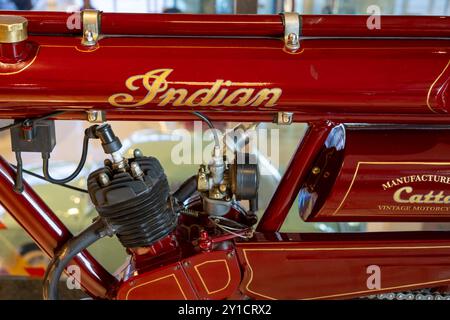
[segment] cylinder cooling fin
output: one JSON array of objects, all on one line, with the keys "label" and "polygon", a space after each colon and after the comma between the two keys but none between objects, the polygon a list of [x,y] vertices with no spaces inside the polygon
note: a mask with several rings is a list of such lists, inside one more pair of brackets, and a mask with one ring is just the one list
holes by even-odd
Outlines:
[{"label": "cylinder cooling fin", "polygon": [[167,178],[159,161],[153,157],[145,157],[141,155],[127,160],[127,164],[118,168],[109,162],[102,168],[91,173],[88,179],[88,190],[92,201],[101,217],[106,219],[113,227],[122,245],[128,248],[148,246],[165,237],[174,230],[177,222],[177,216],[172,207]]}]

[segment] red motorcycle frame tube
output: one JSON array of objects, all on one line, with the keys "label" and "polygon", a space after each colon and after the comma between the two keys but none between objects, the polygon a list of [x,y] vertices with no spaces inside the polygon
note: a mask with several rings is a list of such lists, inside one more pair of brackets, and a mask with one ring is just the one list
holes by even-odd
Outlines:
[{"label": "red motorcycle frame tube", "polygon": [[[108,13],[102,13],[101,20],[102,33],[108,35],[165,35],[178,36],[182,35],[191,36],[243,36],[282,37],[284,30],[282,17],[278,15],[209,15],[176,14],[176,16],[164,14]],[[307,37],[425,37],[450,37],[450,21],[448,17],[442,16],[383,16],[383,28],[371,30],[367,28],[368,16],[311,15],[303,15],[302,20],[302,34]],[[64,34],[81,35],[81,23],[79,28],[71,29],[67,27],[72,18],[77,18],[77,13],[23,11],[19,14],[29,20],[29,32],[33,34]],[[2,11],[2,14],[10,14],[17,15],[17,11]],[[404,27],[409,24],[409,28]]]},{"label": "red motorcycle frame tube", "polygon": [[[154,115],[159,112],[194,109],[206,112],[225,112],[224,116],[237,112],[266,114],[287,111],[302,115],[338,113],[392,116],[396,114],[411,115],[416,114],[431,115],[448,113],[448,69],[450,58],[444,28],[437,28],[437,18],[411,20],[411,17],[383,17],[389,38],[372,39],[366,38],[337,38],[340,34],[333,34],[328,38],[301,39],[301,49],[294,53],[285,50],[283,41],[272,33],[270,38],[158,37],[120,37],[108,35],[108,14],[103,14],[105,34],[95,47],[82,47],[80,37],[58,37],[32,33],[33,25],[31,21],[29,42],[37,45],[36,53],[26,61],[14,64],[1,64],[0,69],[0,115],[4,117],[18,116],[18,107],[27,107],[27,112],[44,112],[55,109],[76,110],[94,108],[108,110],[111,115],[118,113],[125,117],[138,113]],[[339,21],[357,25],[363,22],[361,17],[340,17],[323,19],[316,17],[319,36]],[[405,34],[413,20],[413,26],[421,26],[428,37],[418,40],[413,28],[410,35]],[[236,16],[237,21],[265,21],[266,17],[241,18]],[[148,16],[163,20],[165,24],[176,24],[178,19]],[[52,18],[62,20],[67,14],[52,14]],[[272,31],[272,24],[264,24],[260,27]],[[124,15],[121,21],[128,22],[133,16]],[[61,72],[48,72],[49,65]],[[210,36],[221,33],[212,29]],[[444,26],[448,24],[447,19],[441,19]],[[26,82],[31,86],[15,86]],[[360,32],[348,37],[362,36]],[[375,36],[367,30],[366,36]],[[309,17],[302,23],[307,26]],[[125,64],[123,57],[130,57]],[[226,25],[227,17],[220,25]],[[197,18],[190,15],[191,22]],[[262,32],[253,31],[257,36]],[[272,18],[280,20],[279,15]],[[425,22],[431,23],[427,28]]]},{"label": "red motorcycle frame tube", "polygon": [[[206,39],[168,38],[148,39],[110,38],[101,40],[97,48],[89,50],[80,47],[78,38],[29,37],[39,45],[36,55],[29,60],[13,65],[2,64],[0,71],[0,116],[11,116],[20,107],[27,106],[27,111],[46,112],[56,109],[75,110],[96,108],[124,114],[180,111],[194,108],[203,111],[276,113],[283,110],[300,114],[336,113],[367,114],[419,114],[430,115],[448,112],[447,87],[449,55],[447,41],[431,40],[420,42],[409,40],[303,40],[302,49],[296,54],[285,52],[282,41],[269,39]],[[47,72],[49,65],[62,72]],[[124,65],[123,56],[133,57]],[[30,86],[15,86],[26,81]],[[197,70],[209,70],[205,74]]]},{"label": "red motorcycle frame tube", "polygon": [[[66,227],[43,201],[25,181],[24,184],[24,191],[20,194],[14,191],[15,172],[4,159],[0,156],[0,201],[2,205],[28,233],[33,239],[48,256],[53,257],[55,253],[72,235]],[[73,263],[79,266],[83,275],[80,279],[82,286],[92,297],[103,298],[112,296],[112,289],[117,285],[117,280],[102,267],[87,251],[83,251],[74,259]]]},{"label": "red motorcycle frame tube", "polygon": [[[272,300],[281,299],[304,299],[308,300],[327,299],[342,299],[355,298],[383,292],[400,292],[426,288],[447,287],[450,283],[449,259],[450,241],[449,232],[426,232],[404,233],[387,232],[387,233],[339,234],[259,234],[251,241],[238,241],[236,246],[241,263],[244,269],[244,275],[240,287],[242,293],[252,298]],[[382,269],[381,287],[375,291],[367,286],[368,272],[370,265]]]},{"label": "red motorcycle frame tube", "polygon": [[[448,18],[434,17],[381,17],[385,24],[381,30],[372,32],[366,28],[366,17],[349,17],[307,16],[302,18],[303,33],[300,50],[289,53],[281,39],[284,30],[281,16],[223,16],[218,24],[209,16],[167,16],[102,14],[102,38],[94,47],[81,46],[81,31],[68,30],[65,24],[69,14],[19,12],[29,19],[30,33],[27,60],[14,63],[0,63],[0,118],[23,118],[66,110],[58,119],[85,119],[87,110],[106,110],[108,119],[121,120],[159,120],[192,119],[191,111],[203,111],[215,121],[271,121],[281,112],[291,112],[297,122],[309,122],[310,128],[303,142],[299,147],[258,227],[259,232],[250,242],[234,244],[245,275],[240,289],[249,296],[264,298],[294,298],[280,295],[283,291],[299,289],[288,286],[295,275],[297,285],[304,277],[292,263],[287,265],[280,285],[270,292],[261,292],[259,287],[270,274],[256,273],[255,258],[258,267],[267,266],[264,261],[298,261],[309,256],[288,253],[294,251],[313,251],[317,259],[326,248],[327,257],[336,257],[337,246],[349,236],[337,234],[333,239],[324,238],[323,243],[305,243],[299,234],[290,244],[292,237],[277,233],[301,187],[309,166],[318,154],[333,124],[356,122],[369,123],[450,124],[448,90],[450,56],[448,38],[450,29]],[[447,233],[434,233],[428,236],[413,234],[392,234],[389,244],[381,238],[362,237],[348,242],[344,255],[359,249],[363,254],[372,250],[365,245],[386,250],[397,250],[412,242],[424,250],[413,251],[404,256],[384,254],[380,256],[387,265],[402,266],[412,258],[427,264],[426,271],[400,279],[420,278],[421,285],[448,284],[447,272],[449,240]],[[0,202],[50,256],[71,236],[69,232],[31,189],[26,184],[24,196],[13,192],[14,172],[2,158],[0,162]],[[101,298],[114,297],[117,281],[84,252],[74,260],[85,272],[82,284],[92,296]],[[336,288],[341,283],[324,283],[318,296],[299,295],[300,298],[352,296],[362,292],[345,286],[352,294],[327,294],[323,288]],[[165,35],[177,36],[185,29],[190,37],[154,37],[165,30]],[[270,254],[251,255],[250,252],[282,252],[282,257]],[[199,31],[203,20],[210,27],[206,34]],[[172,277],[173,269],[159,270],[166,278]],[[428,260],[430,248],[437,259]],[[56,33],[72,36],[51,36]],[[186,277],[185,284],[193,288]],[[362,264],[374,262],[369,258]],[[154,35],[142,30],[153,30]],[[392,287],[403,287],[392,282]],[[188,297],[200,296],[195,292]],[[153,23],[160,27],[149,28]]]}]

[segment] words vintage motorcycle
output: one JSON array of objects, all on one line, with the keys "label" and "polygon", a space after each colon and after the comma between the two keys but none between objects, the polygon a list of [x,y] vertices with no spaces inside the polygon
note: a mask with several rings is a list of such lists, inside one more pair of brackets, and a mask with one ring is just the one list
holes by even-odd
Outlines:
[{"label": "words vintage motorcycle", "polygon": [[[0,202],[52,260],[45,275],[44,298],[57,299],[59,277],[70,264],[81,269],[81,285],[88,294],[97,299],[317,299],[353,298],[386,293],[401,293],[427,289],[431,297],[445,299],[450,283],[450,232],[291,234],[278,232],[295,199],[299,197],[299,215],[306,221],[450,222],[450,41],[450,21],[448,17],[381,17],[381,28],[369,28],[365,16],[300,16],[292,12],[279,15],[201,15],[117,14],[86,10],[80,14],[40,12],[3,12],[0,18],[0,118],[16,120],[1,131],[9,130],[17,162],[13,166],[0,157]],[[120,153],[122,143],[106,120],[167,121],[193,120],[199,117],[212,128],[216,121],[242,122],[231,137],[215,137],[215,147],[208,166],[202,166],[177,190],[171,190],[159,160],[136,149],[131,159]],[[22,152],[41,152],[45,180],[64,185],[78,175],[84,165],[90,139],[100,139],[108,160],[87,178],[87,191],[98,212],[98,220],[74,237],[22,177]],[[258,217],[258,164],[251,161],[252,155],[239,153],[250,131],[260,122],[275,122],[282,126],[301,121],[309,127],[267,208]],[[84,134],[82,159],[76,171],[64,179],[51,178],[48,160],[55,144],[55,120],[81,119],[93,123]],[[85,249],[103,236],[117,236],[130,255],[130,265],[120,277],[111,276]],[[375,265],[381,273],[381,286],[367,286],[368,272]],[[235,160],[223,156],[226,147],[236,153]]]}]

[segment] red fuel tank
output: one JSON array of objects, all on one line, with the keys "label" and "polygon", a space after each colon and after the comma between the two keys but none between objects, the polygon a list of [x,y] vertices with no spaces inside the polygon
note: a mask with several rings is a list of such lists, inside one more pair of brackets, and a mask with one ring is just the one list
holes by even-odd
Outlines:
[{"label": "red fuel tank", "polygon": [[[244,16],[236,15],[215,17],[199,15],[129,15],[102,13],[101,38],[95,46],[82,46],[81,31],[67,30],[68,13],[9,12],[10,15],[21,15],[29,20],[29,30],[27,59],[12,63],[0,63],[0,118],[30,117],[30,113],[43,114],[59,111],[79,112],[87,109],[108,110],[108,118],[115,116],[121,119],[165,112],[177,111],[188,113],[194,110],[206,112],[246,115],[251,112],[267,115],[270,120],[279,112],[284,111],[299,114],[296,118],[305,119],[305,115],[320,114],[332,117],[338,115],[424,115],[448,118],[449,113],[450,51],[449,42],[445,37],[448,33],[450,20],[442,17],[383,17],[383,29],[375,32],[367,29],[366,17],[348,16],[327,17],[321,16],[304,16],[301,48],[295,52],[287,51],[283,40],[283,24],[279,15],[267,16]],[[3,45],[0,49],[12,49]]]},{"label": "red fuel tank", "polygon": [[305,183],[299,194],[299,208],[301,217],[307,221],[450,221],[450,127],[404,127],[396,125],[339,125],[332,130]]}]

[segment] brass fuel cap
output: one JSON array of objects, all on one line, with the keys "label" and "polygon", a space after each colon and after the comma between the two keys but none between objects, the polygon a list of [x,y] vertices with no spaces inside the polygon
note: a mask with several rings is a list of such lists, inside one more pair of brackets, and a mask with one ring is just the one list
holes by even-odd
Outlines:
[{"label": "brass fuel cap", "polygon": [[16,43],[21,42],[27,39],[28,35],[27,31],[28,21],[27,19],[21,16],[9,15],[0,15],[0,43]]}]

